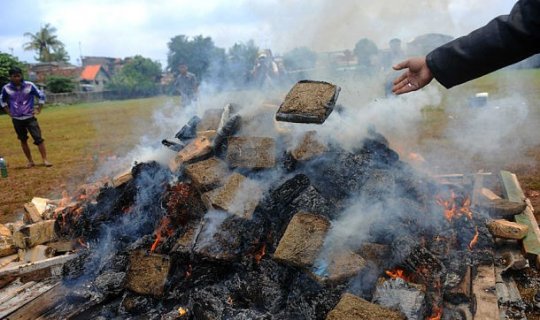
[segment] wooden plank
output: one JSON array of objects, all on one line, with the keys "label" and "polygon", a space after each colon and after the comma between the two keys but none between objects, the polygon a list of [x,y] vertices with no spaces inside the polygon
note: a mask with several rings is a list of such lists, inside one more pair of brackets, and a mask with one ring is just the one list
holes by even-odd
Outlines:
[{"label": "wooden plank", "polygon": [[26,300],[26,303],[10,313],[5,319],[8,320],[17,320],[38,319],[47,312],[64,299],[70,290],[58,282],[56,282],[46,291],[41,293],[37,296],[33,296]]},{"label": "wooden plank", "polygon": [[477,270],[477,275],[473,282],[473,292],[476,299],[476,312],[474,316],[474,320],[491,320],[499,318],[499,312],[496,292],[495,291],[496,285],[494,267],[493,265],[485,266],[487,265],[480,265]]},{"label": "wooden plank", "polygon": [[[527,206],[523,213],[514,216],[516,222],[529,226],[529,230],[522,243],[524,249],[527,254],[533,254],[537,256],[536,261],[537,267],[539,266],[540,244],[540,229],[533,213],[532,206]],[[526,198],[515,174],[507,171],[501,171],[500,175],[503,186],[505,197],[509,200],[517,202],[525,201]]]},{"label": "wooden plank", "polygon": [[75,254],[67,255],[59,256],[36,262],[32,263],[28,263],[11,267],[4,268],[0,272],[0,278],[8,276],[17,276],[34,272],[38,272],[44,269],[62,265],[68,261],[73,259],[78,256]]},{"label": "wooden plank", "polygon": [[58,285],[58,282],[29,282],[18,287],[8,296],[2,299],[0,303],[0,318],[9,320],[16,319],[35,319],[38,315],[34,313],[26,313],[25,316],[14,317],[11,315],[26,305],[36,300],[36,298],[40,297],[53,288]]},{"label": "wooden plank", "polygon": [[42,221],[43,221],[43,219],[40,213],[37,208],[33,202],[29,202],[29,203],[24,204],[24,210],[25,210],[24,214],[23,221],[28,224],[36,223]]},{"label": "wooden plank", "polygon": [[473,207],[477,206],[480,200],[481,196],[481,191],[483,187],[484,183],[484,176],[483,176],[481,171],[475,174],[474,173],[473,184],[473,193],[471,203]]},{"label": "wooden plank", "polygon": [[500,171],[500,177],[504,188],[503,189],[504,195],[508,200],[517,202],[521,202],[525,200],[525,197],[518,180],[516,175],[508,171]]},{"label": "wooden plank", "polygon": [[487,188],[482,188],[480,192],[483,197],[488,200],[492,200],[501,199],[500,196],[499,196],[489,189]]}]

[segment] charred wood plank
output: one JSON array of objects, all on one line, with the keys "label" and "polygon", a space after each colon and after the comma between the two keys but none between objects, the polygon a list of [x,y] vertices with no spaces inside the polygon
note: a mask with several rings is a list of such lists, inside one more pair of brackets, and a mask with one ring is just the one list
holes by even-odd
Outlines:
[{"label": "charred wood plank", "polygon": [[[48,292],[59,285],[57,282],[46,281],[44,282],[30,282],[17,286],[7,294],[3,294],[0,300],[0,319],[37,319],[40,315],[38,308],[46,308],[47,304],[43,303],[46,299],[41,298]],[[31,308],[30,305],[37,307],[37,308]]]},{"label": "charred wood plank", "polygon": [[471,279],[472,273],[471,266],[466,266],[465,271],[461,278],[460,282],[455,286],[451,288],[444,293],[445,299],[452,302],[456,304],[467,303],[471,302],[472,298],[472,277]]},{"label": "charred wood plank", "polygon": [[[540,229],[534,215],[532,206],[528,205],[526,209],[522,213],[514,216],[516,222],[529,226],[529,230],[522,242],[525,253],[535,255],[535,260],[537,267],[540,266]],[[508,200],[516,202],[523,202],[526,198],[520,185],[516,175],[507,171],[501,171],[500,175],[504,189],[505,196]]]},{"label": "charred wood plank", "polygon": [[499,308],[499,314],[501,319],[527,319],[525,313],[526,309],[526,305],[521,296],[515,282],[511,276],[503,276],[501,268],[495,267],[496,286]]},{"label": "charred wood plank", "polygon": [[476,277],[473,282],[473,292],[476,299],[476,312],[474,315],[474,319],[479,320],[488,320],[499,319],[499,312],[497,300],[496,289],[495,274],[493,265],[482,265],[478,267]]},{"label": "charred wood plank", "polygon": [[20,276],[25,275],[29,277],[34,274],[40,274],[44,271],[48,272],[49,276],[55,276],[59,275],[59,268],[68,261],[73,259],[78,256],[75,253],[70,255],[66,255],[54,257],[39,261],[31,263],[27,263],[15,266],[3,268],[0,272],[0,278],[8,276]]},{"label": "charred wood plank", "polygon": [[57,282],[56,282],[47,290],[32,297],[28,297],[23,305],[18,308],[7,315],[7,319],[14,320],[39,319],[47,318],[46,313],[52,309],[62,301],[69,292],[68,288]]}]

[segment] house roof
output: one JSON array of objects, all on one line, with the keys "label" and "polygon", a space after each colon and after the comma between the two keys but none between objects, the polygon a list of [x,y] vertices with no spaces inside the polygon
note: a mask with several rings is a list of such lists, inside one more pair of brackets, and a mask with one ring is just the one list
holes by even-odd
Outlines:
[{"label": "house roof", "polygon": [[95,80],[99,72],[102,68],[102,65],[98,64],[96,65],[91,65],[85,66],[80,76],[81,80]]}]

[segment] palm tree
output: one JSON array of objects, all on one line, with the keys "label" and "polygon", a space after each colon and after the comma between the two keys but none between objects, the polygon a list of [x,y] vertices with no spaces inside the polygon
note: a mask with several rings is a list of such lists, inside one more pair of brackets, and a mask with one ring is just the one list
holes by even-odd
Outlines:
[{"label": "palm tree", "polygon": [[30,38],[30,41],[24,44],[23,49],[29,51],[37,51],[38,55],[35,59],[41,62],[48,62],[53,61],[55,57],[52,53],[64,47],[64,44],[59,40],[55,34],[57,30],[48,23],[43,27],[35,34],[27,32],[23,35]]}]

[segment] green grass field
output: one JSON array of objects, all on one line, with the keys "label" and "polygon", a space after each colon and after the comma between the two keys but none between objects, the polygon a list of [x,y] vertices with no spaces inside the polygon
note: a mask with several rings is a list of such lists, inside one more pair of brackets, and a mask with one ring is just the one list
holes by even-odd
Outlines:
[{"label": "green grass field", "polygon": [[30,138],[29,142],[34,160],[37,166],[29,169],[25,168],[27,162],[16,136],[10,118],[6,115],[0,115],[0,153],[8,162],[8,179],[0,179],[0,221],[6,222],[16,216],[24,204],[35,196],[52,198],[59,197],[63,190],[70,190],[86,181],[95,170],[99,163],[110,157],[124,154],[132,148],[142,134],[147,131],[153,111],[171,100],[166,96],[147,99],[112,101],[65,106],[46,106],[38,118],[46,145],[49,160],[55,165],[49,168],[39,165],[41,161],[40,154]]},{"label": "green grass field", "polygon": [[[7,115],[0,115],[0,154],[7,159],[9,167],[9,178],[0,180],[0,223],[12,221],[22,210],[23,204],[35,197],[59,198],[63,190],[71,191],[85,182],[95,171],[99,164],[109,157],[122,156],[134,146],[142,135],[153,129],[152,113],[165,104],[178,102],[169,97],[156,97],[145,99],[101,102],[66,106],[47,106],[38,117],[48,149],[48,158],[55,165],[50,168],[39,166],[29,169],[25,169],[26,161],[12,127],[11,120]],[[471,110],[465,107],[467,98],[478,92],[490,92],[490,99],[498,99],[517,94],[528,102],[530,111],[524,123],[510,133],[510,138],[499,149],[504,150],[522,135],[536,132],[540,119],[540,70],[503,70],[450,90],[443,90],[442,105],[424,108],[418,135],[412,143],[415,149],[421,153],[434,149],[446,154],[446,158],[456,166],[443,169],[449,172],[463,172],[464,165],[461,160],[468,158],[473,162],[466,165],[469,170],[491,170],[506,169],[516,172],[525,190],[540,190],[540,172],[537,165],[540,161],[540,139],[533,140],[531,145],[519,155],[503,152],[495,157],[478,157],[470,154],[466,154],[445,135],[446,130],[468,116]],[[32,145],[31,149],[36,163],[41,163],[38,149]],[[511,115],[506,121],[514,121]],[[522,161],[524,154],[528,160]],[[399,144],[403,142],[398,140],[394,143]]]}]

